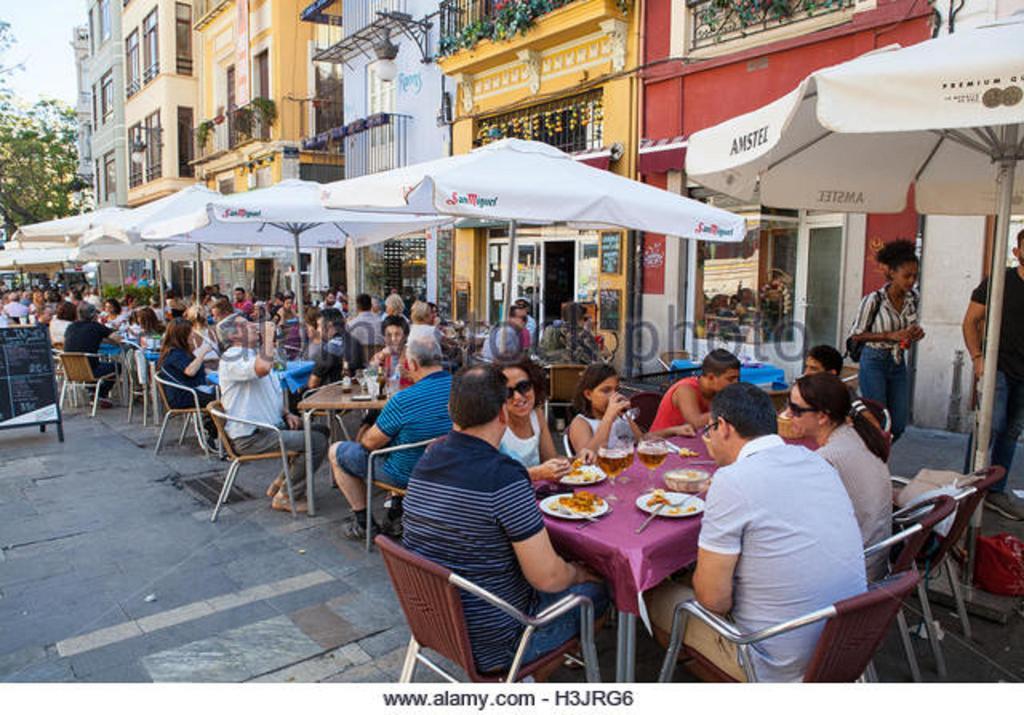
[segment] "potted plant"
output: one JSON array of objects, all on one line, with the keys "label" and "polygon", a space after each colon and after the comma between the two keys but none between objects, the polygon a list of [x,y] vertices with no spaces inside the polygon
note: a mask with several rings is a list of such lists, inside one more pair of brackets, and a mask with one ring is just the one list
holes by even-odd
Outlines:
[{"label": "potted plant", "polygon": [[223,123],[225,120],[224,106],[217,107],[217,113],[212,121],[218,125]]},{"label": "potted plant", "polygon": [[198,125],[196,131],[196,136],[197,146],[201,149],[205,147],[209,138],[213,131],[215,126],[213,120],[205,120]]},{"label": "potted plant", "polygon": [[260,120],[265,127],[269,127],[276,121],[277,115],[277,111],[276,104],[273,99],[262,97],[256,97],[251,100],[250,105],[253,110],[257,113]]}]

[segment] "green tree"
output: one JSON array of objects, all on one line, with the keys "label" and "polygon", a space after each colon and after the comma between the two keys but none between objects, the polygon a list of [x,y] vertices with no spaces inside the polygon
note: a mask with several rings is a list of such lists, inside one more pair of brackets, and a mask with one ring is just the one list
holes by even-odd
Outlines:
[{"label": "green tree", "polygon": [[19,102],[5,86],[4,77],[16,68],[4,64],[3,55],[12,45],[14,40],[6,23],[0,23],[0,218],[9,236],[17,226],[73,214],[80,210],[88,187],[78,176],[77,125],[74,111],[59,100],[44,99],[31,106]]}]

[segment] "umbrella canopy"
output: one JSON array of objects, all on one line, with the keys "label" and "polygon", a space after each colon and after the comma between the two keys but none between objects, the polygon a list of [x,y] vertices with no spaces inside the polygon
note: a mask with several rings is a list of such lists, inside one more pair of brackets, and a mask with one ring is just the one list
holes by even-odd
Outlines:
[{"label": "umbrella canopy", "polygon": [[115,207],[105,207],[97,210],[59,219],[21,226],[16,232],[12,238],[25,244],[36,243],[55,243],[74,244],[81,235],[91,228],[122,214],[127,213],[126,209]]},{"label": "umbrella canopy", "polygon": [[[897,212],[904,209],[909,185],[915,184],[915,205],[920,214],[990,215],[996,211],[998,158],[1009,155],[1019,161],[1024,149],[1019,143],[1024,132],[1017,131],[1017,142],[1001,137],[1002,127],[1024,124],[1024,87],[1020,69],[1024,64],[1024,24],[1020,20],[946,35],[905,48],[892,46],[810,74],[794,91],[757,110],[693,134],[689,140],[686,164],[688,178],[711,188],[742,199],[757,199],[765,206],[856,212]],[[1017,179],[1013,205],[1024,208],[1024,176]]]},{"label": "umbrella canopy", "polygon": [[0,269],[39,266],[51,266],[75,261],[75,249],[67,247],[53,247],[49,248],[27,248],[9,249],[0,251]]},{"label": "umbrella canopy", "polygon": [[472,218],[509,221],[510,246],[503,305],[511,305],[516,222],[563,222],[577,225],[619,227],[712,241],[742,241],[746,231],[743,217],[609,172],[582,164],[564,152],[541,142],[506,138],[464,154],[329,184],[324,188],[323,201],[328,207],[398,212],[433,213]]},{"label": "umbrella canopy", "polygon": [[744,219],[738,215],[581,163],[560,150],[540,142],[506,138],[463,154],[325,185],[323,193],[323,204],[332,208],[378,210],[530,222],[561,222],[599,226],[612,226],[714,241],[741,241],[745,234]]},{"label": "umbrella canopy", "polygon": [[930,40],[905,48],[889,47],[811,74],[794,91],[767,106],[692,135],[688,143],[687,177],[730,195],[752,200],[759,191],[761,203],[767,206],[857,212],[901,212],[911,183],[915,186],[915,205],[920,213],[977,215],[998,214],[987,318],[984,373],[975,458],[976,469],[987,464],[994,394],[1010,212],[1014,206],[1024,207],[1024,183],[1014,176],[1024,155],[1024,20],[1011,20]]},{"label": "umbrella canopy", "polygon": [[[296,268],[301,267],[299,248],[343,247],[350,239],[357,245],[366,245],[409,233],[421,231],[448,221],[447,217],[427,216],[388,216],[377,213],[362,213],[324,208],[320,200],[322,185],[315,182],[296,180],[286,180],[269,187],[227,196],[218,196],[197,209],[180,213],[167,220],[149,222],[142,232],[143,238],[147,240],[210,244],[266,246],[288,246],[294,249]],[[301,315],[303,308],[301,288],[295,298]]]}]

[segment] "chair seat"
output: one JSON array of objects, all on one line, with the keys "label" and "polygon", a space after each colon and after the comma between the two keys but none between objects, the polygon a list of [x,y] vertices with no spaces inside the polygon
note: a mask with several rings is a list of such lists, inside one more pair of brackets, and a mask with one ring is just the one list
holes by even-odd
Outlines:
[{"label": "chair seat", "polygon": [[375,480],[372,481],[373,485],[380,489],[399,496],[405,496],[407,492],[407,488],[402,488],[386,482]]},{"label": "chair seat", "polygon": [[[237,456],[237,461],[242,462],[247,462],[270,459],[280,459],[280,452],[276,451],[268,452],[256,454],[243,454]],[[290,460],[300,457],[300,452],[294,451],[288,451],[285,456]]]},{"label": "chair seat", "polygon": [[[195,407],[190,407],[188,408],[167,408],[165,411],[166,414],[174,415],[189,414],[195,414]],[[205,414],[209,414],[208,408],[204,407],[200,411]]]}]

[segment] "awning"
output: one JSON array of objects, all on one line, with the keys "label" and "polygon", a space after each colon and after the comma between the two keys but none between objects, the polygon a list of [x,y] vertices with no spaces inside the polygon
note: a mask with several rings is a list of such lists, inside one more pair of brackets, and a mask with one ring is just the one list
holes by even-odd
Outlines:
[{"label": "awning", "polygon": [[640,174],[649,174],[664,173],[671,170],[680,171],[684,168],[686,155],[687,141],[685,137],[681,135],[673,137],[658,139],[641,139],[638,160],[638,170]]},{"label": "awning", "polygon": [[575,160],[595,168],[605,170],[609,169],[611,158],[611,148],[602,148],[597,150],[593,150],[571,154]]}]

